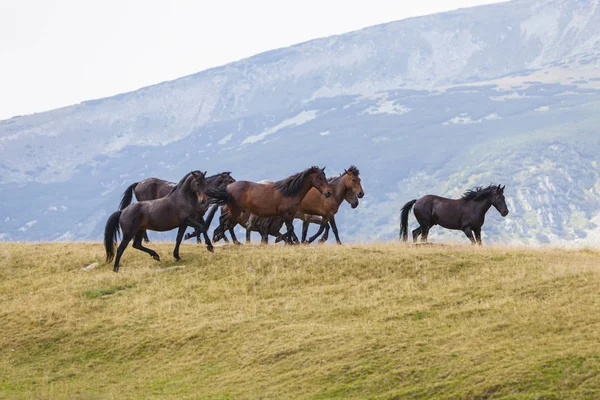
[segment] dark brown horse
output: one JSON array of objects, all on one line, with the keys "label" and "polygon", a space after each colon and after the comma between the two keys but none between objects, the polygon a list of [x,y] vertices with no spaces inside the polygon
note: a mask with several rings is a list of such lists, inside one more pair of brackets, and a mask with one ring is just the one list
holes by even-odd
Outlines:
[{"label": "dark brown horse", "polygon": [[[132,184],[127,188],[123,194],[119,209],[122,210],[131,204],[134,193],[138,201],[154,200],[168,195],[177,184],[176,183],[153,177]],[[235,181],[230,172],[222,172],[206,178],[206,189],[209,190],[224,187]],[[199,209],[198,221],[205,224],[209,227],[215,212],[209,213],[206,223],[204,220],[204,216],[209,206],[206,202]],[[212,244],[206,232],[204,232],[204,237],[209,251],[213,250]],[[200,237],[200,233],[195,232],[194,236]],[[145,242],[149,241],[146,235]]]},{"label": "dark brown horse", "polygon": [[[359,175],[359,171],[356,166],[352,165],[349,169],[344,171],[339,177],[331,178],[327,181],[332,189],[332,197],[325,198],[315,191],[311,189],[303,199],[299,207],[299,211],[309,215],[315,215],[323,217],[322,223],[318,232],[307,241],[311,243],[321,234],[328,224],[330,224],[336,238],[337,243],[341,244],[335,219],[335,215],[338,211],[341,204],[346,198],[350,192],[355,193],[358,198],[362,198],[364,194]],[[306,238],[309,224],[303,222],[302,241],[306,243]],[[356,199],[356,207],[359,201]]]},{"label": "dark brown horse", "polygon": [[455,200],[432,195],[427,195],[417,200],[413,200],[405,204],[401,211],[400,237],[402,241],[407,241],[408,235],[408,216],[414,204],[414,214],[420,226],[412,231],[413,241],[416,243],[420,234],[422,242],[427,242],[428,232],[432,226],[437,225],[453,230],[462,230],[472,243],[481,245],[481,228],[484,223],[486,211],[493,205],[504,218],[509,212],[505,201],[504,192],[505,186],[491,185],[485,188],[479,187],[466,191],[460,199]]},{"label": "dark brown horse", "polygon": [[211,197],[217,198],[227,205],[232,221],[237,221],[242,212],[247,211],[260,217],[271,217],[280,216],[286,225],[288,231],[283,236],[287,242],[298,241],[294,232],[293,219],[302,200],[311,188],[315,188],[326,197],[330,197],[332,192],[323,169],[314,166],[273,184],[263,184],[245,181],[238,181],[227,186],[226,190],[210,193]]},{"label": "dark brown horse", "polygon": [[[104,242],[106,253],[106,261],[110,262],[114,257],[114,271],[118,272],[120,259],[129,242],[134,239],[133,247],[149,254],[156,260],[160,260],[159,255],[153,250],[144,247],[142,243],[146,230],[168,231],[179,227],[173,256],[179,261],[179,247],[185,231],[189,225],[201,231],[207,228],[196,220],[198,213],[199,201],[206,201],[205,188],[205,173],[194,171],[185,175],[169,194],[156,200],[140,201],[112,214],[109,218],[105,227]],[[117,249],[116,259],[114,249],[119,233],[119,225],[123,233],[123,238]]]}]

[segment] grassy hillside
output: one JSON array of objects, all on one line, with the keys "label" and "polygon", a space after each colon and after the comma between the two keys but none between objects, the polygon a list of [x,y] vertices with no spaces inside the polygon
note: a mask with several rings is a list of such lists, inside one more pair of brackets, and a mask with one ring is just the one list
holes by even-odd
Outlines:
[{"label": "grassy hillside", "polygon": [[[182,262],[171,261],[172,244],[152,244],[166,261],[158,263],[130,248],[125,254],[119,275],[104,264],[85,272],[81,267],[103,259],[100,244],[0,244],[0,397],[5,398],[315,398],[600,398],[600,252],[591,250],[447,247],[414,247],[394,245],[283,247],[219,247],[213,255],[194,245],[182,246]],[[174,265],[184,265],[183,269],[163,270]]]}]

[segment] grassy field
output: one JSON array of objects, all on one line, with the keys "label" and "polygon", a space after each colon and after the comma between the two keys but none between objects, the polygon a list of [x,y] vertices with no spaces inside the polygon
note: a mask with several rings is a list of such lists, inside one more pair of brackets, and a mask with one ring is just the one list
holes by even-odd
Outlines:
[{"label": "grassy field", "polygon": [[[383,245],[300,247],[258,246],[218,247],[213,255],[193,244],[181,247],[182,262],[171,260],[172,244],[152,244],[165,261],[158,263],[131,247],[125,253],[119,275],[104,264],[101,244],[0,244],[0,398],[94,399],[115,398],[379,398],[386,399],[411,398],[600,398],[600,251],[589,250]],[[101,264],[92,270],[81,270],[93,261]],[[177,264],[186,268],[164,270]]]}]

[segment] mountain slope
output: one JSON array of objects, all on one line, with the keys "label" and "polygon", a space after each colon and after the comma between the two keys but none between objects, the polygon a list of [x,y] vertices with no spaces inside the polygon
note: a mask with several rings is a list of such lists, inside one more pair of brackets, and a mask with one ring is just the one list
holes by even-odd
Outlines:
[{"label": "mountain slope", "polygon": [[600,186],[596,161],[600,143],[596,132],[599,95],[600,13],[597,0],[539,1],[522,0],[394,22],[266,53],[218,68],[118,96],[0,122],[0,200],[3,205],[0,227],[0,238],[16,240],[99,238],[108,213],[117,206],[120,194],[130,183],[153,175],[175,181],[192,168],[216,172],[229,169],[237,179],[280,179],[314,164],[325,165],[330,176],[355,163],[360,169],[367,195],[358,210],[343,209],[340,224],[343,238],[362,240],[397,236],[397,210],[405,201],[430,192],[454,197],[470,186],[494,182],[506,184],[511,213],[504,221],[492,210],[483,232],[496,241],[539,242],[586,239],[595,226],[591,221],[600,212]]}]

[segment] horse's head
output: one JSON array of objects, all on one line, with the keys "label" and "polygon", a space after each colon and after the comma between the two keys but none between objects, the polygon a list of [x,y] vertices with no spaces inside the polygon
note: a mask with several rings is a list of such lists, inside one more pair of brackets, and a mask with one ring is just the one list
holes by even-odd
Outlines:
[{"label": "horse's head", "polygon": [[199,200],[203,202],[207,201],[207,197],[205,193],[205,181],[206,171],[203,173],[199,171],[192,171],[191,174],[190,189],[192,192],[197,194]]},{"label": "horse's head", "polygon": [[364,191],[361,184],[361,180],[359,176],[359,171],[356,166],[352,165],[348,170],[344,170],[345,174],[345,182],[347,191],[355,192],[358,198],[363,198],[364,194]]},{"label": "horse's head", "polygon": [[504,217],[509,213],[505,200],[504,194],[504,190],[505,186],[498,185],[494,191],[492,195],[492,205],[497,209],[500,214]]},{"label": "horse's head", "polygon": [[328,182],[324,172],[325,167],[321,169],[316,166],[311,174],[311,182],[313,187],[314,187],[327,198],[331,197],[332,190]]},{"label": "horse's head", "polygon": [[359,204],[358,196],[357,193],[356,193],[352,191],[347,191],[346,198],[345,196],[345,201],[349,203],[353,209],[357,208]]},{"label": "horse's head", "polygon": [[231,172],[222,172],[220,173],[219,174],[218,187],[225,187],[230,184],[236,182],[236,180],[231,176]]}]

